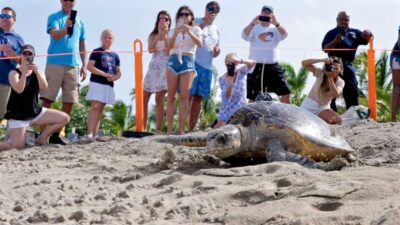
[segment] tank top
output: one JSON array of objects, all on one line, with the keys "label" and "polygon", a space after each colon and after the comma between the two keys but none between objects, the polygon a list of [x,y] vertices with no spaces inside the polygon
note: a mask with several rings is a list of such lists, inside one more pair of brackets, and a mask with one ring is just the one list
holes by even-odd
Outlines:
[{"label": "tank top", "polygon": [[[38,103],[39,87],[37,76],[34,70],[31,75],[26,78],[26,82],[25,87],[22,93],[18,93],[12,89],[9,100],[7,106],[7,111],[5,117],[6,119],[21,120],[29,120],[34,118],[39,115],[42,110]],[[21,72],[18,68],[14,70],[21,76]]]}]

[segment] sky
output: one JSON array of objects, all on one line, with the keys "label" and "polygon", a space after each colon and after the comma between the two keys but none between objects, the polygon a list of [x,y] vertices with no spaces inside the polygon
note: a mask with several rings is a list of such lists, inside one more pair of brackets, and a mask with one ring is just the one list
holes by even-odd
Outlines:
[{"label": "sky", "polygon": [[[397,30],[400,24],[400,1],[396,0],[274,0],[267,1],[254,0],[219,0],[221,11],[214,22],[219,26],[221,33],[221,55],[213,61],[220,75],[225,72],[224,59],[226,54],[235,51],[240,58],[247,58],[249,51],[249,43],[241,39],[241,31],[254,17],[260,13],[262,6],[267,4],[274,7],[274,12],[280,24],[288,30],[288,37],[279,44],[279,60],[293,65],[297,72],[300,67],[301,61],[308,58],[321,58],[327,55],[321,51],[321,43],[326,32],[336,26],[336,17],[338,12],[344,10],[350,14],[350,27],[357,28],[361,30],[370,29],[375,37],[374,46],[377,50],[376,55],[380,55],[383,49],[391,50],[397,38]],[[121,59],[122,78],[115,83],[116,98],[128,104],[132,104],[129,93],[134,86],[134,70],[133,41],[140,38],[143,42],[143,49],[147,50],[147,38],[154,26],[157,14],[160,10],[167,10],[174,19],[178,7],[186,4],[193,9],[195,17],[203,17],[205,12],[205,6],[210,0],[117,0],[113,1],[105,0],[76,0],[75,8],[85,24],[87,31],[86,45],[88,50],[90,51],[100,46],[100,33],[107,28],[114,30],[116,39],[112,49],[118,52]],[[0,7],[10,6],[17,11],[17,19],[14,30],[23,37],[26,42],[35,46],[37,55],[42,55],[35,60],[40,68],[44,71],[46,61],[45,57],[49,43],[49,36],[46,32],[47,16],[61,9],[60,0],[0,0]],[[151,54],[143,52],[143,71],[145,75]],[[306,93],[311,88],[314,78],[310,76],[307,81]],[[367,49],[368,46],[360,46],[360,50]],[[82,85],[89,84],[87,79]],[[154,97],[150,102],[154,103]]]}]

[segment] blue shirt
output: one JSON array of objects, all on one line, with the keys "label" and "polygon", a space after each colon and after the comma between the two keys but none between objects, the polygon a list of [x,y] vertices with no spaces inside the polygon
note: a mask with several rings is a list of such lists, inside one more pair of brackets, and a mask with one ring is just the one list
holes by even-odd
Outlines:
[{"label": "blue shirt", "polygon": [[[202,46],[199,48],[197,48],[195,58],[195,62],[201,66],[207,69],[212,70],[212,61],[214,57],[213,54],[213,48],[217,46],[219,46],[220,34],[218,27],[214,24],[213,24],[205,26],[202,30]],[[197,26],[203,22],[203,18],[197,18],[196,21]]]},{"label": "blue shirt", "polygon": [[[77,15],[74,27],[73,34],[70,38],[68,34],[60,39],[56,40],[50,35],[50,44],[48,50],[48,54],[73,53],[79,52],[79,45],[80,41],[84,41],[86,39],[86,35],[83,21]],[[81,66],[80,55],[78,54],[69,54],[71,55],[53,56],[49,56],[47,59],[47,64],[53,64],[69,66],[76,67]],[[48,35],[52,29],[56,29],[60,30],[64,29],[66,23],[68,19],[69,15],[64,13],[62,10],[53,14],[48,17],[47,30]]]},{"label": "blue shirt", "polygon": [[[4,32],[1,28],[0,31],[0,44],[3,45],[8,45],[18,54],[20,51],[21,46],[25,44],[21,36],[17,34],[13,31],[8,32]],[[17,64],[14,60],[6,59],[0,59],[0,84],[7,85],[9,85],[9,81],[8,76],[10,71],[15,69],[17,65]],[[0,58],[7,57],[5,53],[4,52],[0,52]]]},{"label": "blue shirt", "polygon": [[[368,44],[368,40],[366,40],[361,36],[362,32],[358,29],[348,28],[345,32],[344,39],[342,42],[338,43],[336,47],[334,48],[343,49],[356,49],[360,45],[364,45]],[[344,64],[349,64],[353,62],[356,54],[356,50],[352,51],[330,51],[328,52],[328,56],[335,56],[341,58]],[[334,39],[335,39],[338,34],[338,27],[337,27],[333,29],[329,31],[328,31],[323,40],[322,45],[322,49],[323,47]]]},{"label": "blue shirt", "polygon": [[[95,61],[95,65],[94,66],[98,69],[106,73],[112,74],[116,75],[117,69],[116,71],[117,66],[120,66],[120,60],[118,55],[114,52],[109,51],[104,53],[104,49],[100,47],[101,48],[94,49],[92,54],[90,56],[89,60],[91,60]],[[105,77],[98,75],[92,73],[91,76],[90,81],[102,84],[108,85],[112,87],[113,87],[113,82],[109,82]]]}]

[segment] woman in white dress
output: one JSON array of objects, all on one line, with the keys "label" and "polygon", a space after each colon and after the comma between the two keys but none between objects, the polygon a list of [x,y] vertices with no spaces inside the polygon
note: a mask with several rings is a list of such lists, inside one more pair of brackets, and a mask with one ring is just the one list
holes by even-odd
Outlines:
[{"label": "woman in white dress", "polygon": [[153,54],[144,81],[144,117],[145,125],[148,129],[147,125],[148,111],[148,103],[151,96],[154,92],[156,95],[156,132],[160,133],[162,128],[163,119],[164,113],[164,97],[167,92],[167,88],[166,71],[169,57],[168,42],[168,33],[171,23],[171,18],[168,12],[163,10],[158,13],[157,18],[154,29],[150,34],[148,38],[148,51]]}]

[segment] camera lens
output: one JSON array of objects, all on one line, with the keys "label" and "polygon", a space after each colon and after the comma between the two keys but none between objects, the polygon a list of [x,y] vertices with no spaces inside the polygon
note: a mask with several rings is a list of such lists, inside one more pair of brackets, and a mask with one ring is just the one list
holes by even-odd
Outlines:
[{"label": "camera lens", "polygon": [[333,70],[333,65],[331,64],[326,64],[325,66],[325,70],[328,72],[332,72]]}]

